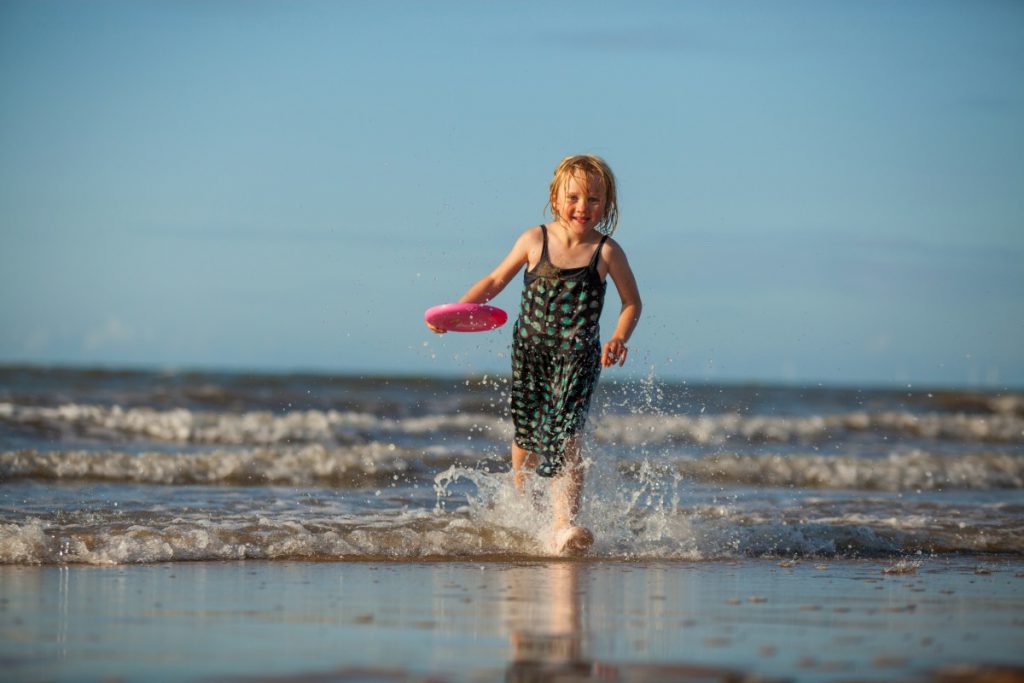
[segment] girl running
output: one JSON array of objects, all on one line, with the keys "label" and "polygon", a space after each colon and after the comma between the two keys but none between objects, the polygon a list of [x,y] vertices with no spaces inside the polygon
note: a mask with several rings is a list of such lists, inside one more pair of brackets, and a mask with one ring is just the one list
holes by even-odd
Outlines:
[{"label": "girl running", "polygon": [[[634,275],[620,245],[610,237],[619,223],[615,176],[603,159],[589,154],[564,158],[555,170],[548,197],[553,221],[526,230],[494,271],[472,286],[459,301],[463,303],[485,303],[496,297],[525,265],[526,270],[519,315],[513,327],[511,413],[515,428],[511,454],[515,487],[522,493],[526,468],[534,469],[539,476],[551,478],[553,522],[548,549],[559,555],[585,551],[593,542],[592,532],[576,523],[584,482],[580,443],[593,392],[602,367],[624,364],[628,355],[628,341],[640,317],[642,305]],[[598,328],[608,276],[612,278],[622,303],[617,323],[610,339],[601,346]],[[444,331],[428,325],[436,334]]]}]

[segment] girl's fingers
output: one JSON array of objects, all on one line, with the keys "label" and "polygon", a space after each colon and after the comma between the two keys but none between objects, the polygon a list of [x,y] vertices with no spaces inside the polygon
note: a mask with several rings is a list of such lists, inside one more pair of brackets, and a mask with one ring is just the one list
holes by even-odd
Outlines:
[{"label": "girl's fingers", "polygon": [[623,366],[628,354],[628,348],[620,342],[609,342],[604,347],[601,361],[602,367],[609,367],[616,364]]}]

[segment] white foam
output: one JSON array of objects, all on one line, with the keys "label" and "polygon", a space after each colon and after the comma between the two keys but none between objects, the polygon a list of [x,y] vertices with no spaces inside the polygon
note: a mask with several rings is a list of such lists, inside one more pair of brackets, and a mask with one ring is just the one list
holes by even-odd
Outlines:
[{"label": "white foam", "polygon": [[[432,509],[344,512],[339,509],[261,507],[245,511],[208,510],[131,511],[107,510],[34,516],[0,524],[0,563],[33,564],[123,564],[190,560],[289,559],[337,560],[522,559],[542,557],[550,513],[544,497],[548,482],[533,477],[530,487],[541,496],[515,494],[508,474],[495,475],[455,466],[437,476],[438,506]],[[580,522],[594,531],[597,540],[589,556],[600,559],[663,560],[714,560],[750,557],[897,557],[925,553],[1024,552],[1024,541],[1010,513],[980,508],[951,517],[929,503],[917,506],[898,499],[863,500],[855,511],[846,503],[808,501],[782,510],[772,502],[723,502],[695,505],[680,499],[678,486],[652,473],[642,486],[629,486],[605,472],[588,478]],[[466,500],[449,494],[455,487],[472,489]]]},{"label": "white foam", "polygon": [[891,453],[887,458],[873,459],[850,456],[825,456],[810,454],[721,455],[677,461],[676,468],[679,473],[697,480],[725,483],[740,483],[761,486],[897,491],[914,490],[973,489],[979,490],[1024,488],[1024,457],[1003,453],[979,453],[944,455],[917,450]]},{"label": "white foam", "polygon": [[157,484],[244,484],[332,485],[337,486],[365,485],[369,480],[406,474],[425,467],[443,466],[464,457],[459,452],[441,448],[424,450],[404,448],[388,443],[374,442],[329,449],[319,444],[301,446],[210,451],[185,454],[158,452],[131,453],[119,451],[35,451],[29,450],[0,452],[0,476],[7,479],[24,478],[78,480],[97,480]]},{"label": "white foam", "polygon": [[596,421],[595,435],[602,441],[627,445],[661,444],[675,442],[720,445],[736,439],[747,442],[811,443],[823,441],[843,433],[874,432],[959,441],[1024,442],[1024,418],[1014,415],[917,414],[899,411],[872,413],[858,411],[849,413],[805,416],[745,416],[737,414],[703,415],[694,416],[679,414],[606,415]]},{"label": "white foam", "polygon": [[182,443],[265,445],[284,443],[355,443],[370,440],[382,435],[412,434],[419,435],[448,431],[464,434],[496,432],[503,441],[511,437],[511,429],[506,420],[483,414],[439,415],[398,419],[380,417],[366,413],[310,410],[294,411],[279,415],[264,411],[237,413],[197,412],[181,409],[162,411],[146,408],[69,404],[56,407],[23,406],[0,402],[0,420],[48,432],[119,441],[125,437]]},{"label": "white foam", "polygon": [[[513,434],[507,419],[480,413],[461,413],[402,418],[379,417],[368,413],[308,410],[277,415],[264,411],[236,413],[191,411],[183,409],[160,411],[147,408],[69,404],[53,408],[0,403],[0,421],[48,432],[110,440],[132,438],[181,443],[267,445],[286,443],[348,444],[411,435],[480,435],[506,442]],[[675,443],[724,444],[734,440],[746,442],[816,443],[849,433],[870,432],[958,441],[1024,443],[1024,417],[1014,414],[982,414],[976,415],[937,413],[918,414],[903,411],[859,412],[805,416],[752,416],[728,413],[716,415],[657,414],[605,414],[592,417],[593,433],[599,442],[628,446]]]},{"label": "white foam", "polygon": [[118,564],[203,560],[280,559],[353,560],[374,559],[413,559],[499,555],[527,555],[537,550],[531,541],[506,528],[484,528],[469,523],[464,516],[440,515],[419,511],[363,518],[300,520],[272,518],[206,520],[173,518],[147,520],[128,525],[102,521],[70,524],[48,523],[38,519],[0,525],[0,564],[57,564],[61,563]]},{"label": "white foam", "polygon": [[[351,487],[395,477],[429,478],[438,470],[460,463],[479,462],[487,454],[437,445],[426,448],[401,447],[392,443],[372,442],[331,448],[319,444],[217,450],[194,453],[101,451],[40,451],[28,450],[0,452],[0,477],[7,479],[84,480],[160,484],[265,484]],[[696,458],[618,463],[619,473],[632,479],[683,478],[693,481],[756,486],[888,491],[989,490],[1024,489],[1024,456],[995,451],[949,455],[917,450],[894,452],[884,458],[796,453],[784,454],[722,454]]]}]

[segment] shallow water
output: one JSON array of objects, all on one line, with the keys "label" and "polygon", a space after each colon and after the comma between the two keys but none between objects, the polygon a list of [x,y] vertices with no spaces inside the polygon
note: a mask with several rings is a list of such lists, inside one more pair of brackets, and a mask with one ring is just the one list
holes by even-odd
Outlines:
[{"label": "shallow water", "polygon": [[113,567],[67,566],[0,566],[0,654],[6,680],[96,680],[182,681],[442,683],[612,681],[646,683],[902,681],[908,683],[1024,680],[1023,562],[1000,558],[944,558],[919,561],[841,560],[824,563],[763,560],[711,562],[532,561],[522,562],[262,562],[176,563]]},{"label": "shallow water", "polygon": [[[507,386],[504,378],[428,379],[215,373],[131,372],[0,368],[0,564],[112,564],[225,559],[310,559],[533,558],[544,554],[546,481],[534,480],[529,497],[512,496],[508,472]],[[892,390],[666,384],[652,380],[627,383],[602,381],[595,396],[585,452],[589,467],[581,521],[596,532],[595,558],[710,561],[749,557],[892,557],[987,553],[1024,556],[1024,393],[898,389]]]}]

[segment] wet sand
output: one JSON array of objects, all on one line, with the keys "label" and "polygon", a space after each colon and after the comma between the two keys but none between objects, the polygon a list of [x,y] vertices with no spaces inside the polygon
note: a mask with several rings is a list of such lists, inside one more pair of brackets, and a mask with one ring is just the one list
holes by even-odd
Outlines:
[{"label": "wet sand", "polygon": [[703,562],[699,563],[557,562],[292,563],[288,562],[187,563],[106,567],[44,567],[0,566],[0,679],[7,681],[198,680],[269,681],[722,681],[778,679],[802,681],[1024,681],[1024,559],[945,557],[898,562],[888,560]]}]

